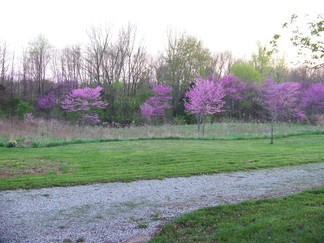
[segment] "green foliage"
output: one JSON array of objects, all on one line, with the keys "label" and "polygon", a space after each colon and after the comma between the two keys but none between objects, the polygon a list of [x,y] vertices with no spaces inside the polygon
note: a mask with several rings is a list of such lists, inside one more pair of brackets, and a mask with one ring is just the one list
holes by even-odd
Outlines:
[{"label": "green foliage", "polygon": [[190,113],[185,113],[182,115],[177,115],[179,116],[175,117],[175,120],[174,120],[177,125],[185,125],[196,124],[197,120],[195,115]]},{"label": "green foliage", "polygon": [[244,62],[240,62],[232,65],[231,69],[231,73],[238,77],[241,81],[250,82],[254,81],[261,82],[262,80],[262,74],[258,71],[256,69],[252,64]]},{"label": "green foliage", "polygon": [[199,76],[205,77],[209,75],[208,71],[212,58],[210,51],[204,47],[202,42],[193,36],[183,34],[179,36],[172,36],[170,33],[168,41],[168,45],[165,56],[163,57],[164,61],[157,71],[157,76],[158,80],[171,86],[173,90],[173,111],[175,116],[184,113],[183,101],[184,95],[190,84]]},{"label": "green foliage", "polygon": [[[0,164],[0,190],[23,188],[34,188],[83,184],[99,182],[128,181],[140,179],[148,179],[185,176],[231,171],[236,171],[261,168],[274,167],[324,161],[324,146],[323,142],[324,135],[307,135],[278,139],[277,143],[269,147],[268,139],[226,140],[206,140],[170,138],[165,139],[122,141],[116,141],[96,143],[76,144],[46,148],[19,148],[12,150],[0,148],[1,159]],[[32,171],[40,171],[39,167],[43,173],[36,174]],[[12,175],[3,179],[2,174]]]},{"label": "green foliage", "polygon": [[110,122],[115,122],[123,124],[130,124],[134,121],[137,124],[141,123],[142,119],[140,115],[140,106],[152,95],[151,90],[148,86],[143,84],[139,87],[137,92],[135,96],[126,95],[125,89],[127,89],[127,85],[122,83],[118,81],[116,81],[112,84],[112,88],[109,95],[110,97],[109,101],[108,111],[106,119]]},{"label": "green foliage", "polygon": [[8,98],[6,99],[2,102],[2,106],[0,110],[0,117],[8,117],[17,116],[22,119],[24,119],[25,115],[34,111],[34,106],[29,103],[19,98],[13,97],[12,98]]},{"label": "green foliage", "polygon": [[274,59],[269,73],[269,77],[277,82],[283,82],[288,80],[289,70],[286,61],[284,57],[282,57],[275,60]]},{"label": "green foliage", "polygon": [[324,187],[304,192],[299,194],[277,199],[271,199],[254,201],[247,201],[237,205],[227,205],[215,207],[211,207],[186,214],[178,218],[171,223],[165,226],[161,232],[150,241],[153,242],[254,242],[323,242],[324,238],[324,225],[321,223],[324,219],[323,211],[324,191]]},{"label": "green foliage", "polygon": [[[308,66],[315,68],[319,68],[324,66],[323,60],[324,56],[324,43],[323,39],[324,25],[324,18],[322,14],[320,14],[316,17],[314,19],[310,19],[308,15],[301,19],[295,13],[290,17],[290,21],[283,24],[282,28],[288,30],[289,34],[291,35],[290,40],[293,45],[297,48],[297,53],[303,62]],[[278,51],[279,47],[278,41],[282,38],[282,34],[275,34],[270,42],[272,48],[269,52],[271,54]]]},{"label": "green foliage", "polygon": [[270,72],[271,68],[271,60],[272,62],[271,56],[265,47],[258,43],[258,52],[253,54],[252,57],[252,63],[254,67],[261,75],[261,79],[264,80],[264,79],[269,77]]},{"label": "green foliage", "polygon": [[68,120],[66,121],[74,122],[79,121],[81,116],[80,117],[80,113],[74,112],[70,112],[64,111],[61,109],[59,110],[62,112],[58,112],[58,113],[63,115],[64,119]]},{"label": "green foliage", "polygon": [[5,113],[1,108],[0,110],[0,118],[3,117],[5,117]]},{"label": "green foliage", "polygon": [[266,47],[261,45],[262,44],[258,43],[258,51],[257,53],[253,53],[251,63],[254,67],[261,75],[261,80],[266,80],[264,79],[270,78],[278,82],[282,82],[287,81],[288,75],[288,68],[284,57],[278,58],[275,59],[272,54],[272,53],[268,51]]},{"label": "green foliage", "polygon": [[10,140],[5,143],[5,147],[8,148],[16,147],[17,143],[17,141],[13,139]]},{"label": "green foliage", "polygon": [[33,112],[34,108],[31,104],[28,103],[23,100],[19,100],[19,103],[17,104],[16,113],[19,117],[19,118],[24,119],[27,113],[29,113]]},{"label": "green foliage", "polygon": [[5,115],[9,117],[14,116],[16,114],[16,110],[19,103],[20,99],[15,97],[10,98],[6,99],[3,103],[2,109]]}]

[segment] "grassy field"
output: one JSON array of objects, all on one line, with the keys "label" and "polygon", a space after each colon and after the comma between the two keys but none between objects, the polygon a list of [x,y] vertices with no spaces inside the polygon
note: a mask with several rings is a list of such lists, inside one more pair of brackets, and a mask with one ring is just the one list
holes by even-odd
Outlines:
[{"label": "grassy field", "polygon": [[277,139],[274,145],[269,145],[268,139],[222,140],[171,139],[122,141],[95,143],[71,144],[64,146],[38,148],[22,147],[10,148],[0,147],[0,190],[23,188],[36,188],[56,186],[62,186],[100,182],[127,181],[145,179],[184,176],[229,171],[235,171],[289,165],[296,165],[304,163],[324,161],[324,135],[302,135]]},{"label": "grassy field", "polygon": [[[54,120],[34,119],[30,121],[10,120],[1,119],[0,122],[0,147],[10,139],[14,139],[18,141],[18,146],[27,147],[42,147],[59,145],[71,143],[78,143],[92,141],[103,141],[120,139],[157,138],[167,138],[171,137],[180,138],[200,138],[202,134],[197,134],[197,125],[174,125],[152,126],[146,126],[122,128],[92,127],[82,127]],[[267,138],[270,134],[270,125],[261,123],[217,123],[206,125],[205,138],[210,139],[240,139]],[[275,137],[284,137],[294,135],[319,134],[324,134],[324,126],[315,126],[296,124],[288,124],[284,123],[275,125]]]},{"label": "grassy field", "polygon": [[324,186],[322,188],[308,191],[298,194],[283,198],[257,201],[249,201],[236,205],[228,205],[208,208],[196,211],[182,216],[171,223],[164,227],[160,234],[154,237],[150,242],[324,242]]}]

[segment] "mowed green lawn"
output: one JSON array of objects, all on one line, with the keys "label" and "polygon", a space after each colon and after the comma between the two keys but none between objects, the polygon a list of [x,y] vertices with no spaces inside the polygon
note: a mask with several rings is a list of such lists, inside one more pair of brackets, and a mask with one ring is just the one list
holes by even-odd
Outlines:
[{"label": "mowed green lawn", "polygon": [[248,201],[235,205],[227,205],[215,207],[211,207],[195,211],[181,216],[164,227],[162,231],[151,240],[151,242],[251,242],[324,242],[324,187],[283,198],[254,201]]},{"label": "mowed green lawn", "polygon": [[44,148],[0,148],[0,190],[24,188],[34,188],[83,184],[99,182],[126,181],[145,179],[186,176],[217,172],[234,171],[289,165],[297,165],[303,163],[324,161],[324,135],[303,135],[277,139],[273,145],[269,145],[269,139],[234,140],[225,140],[221,141],[213,140],[144,140],[75,144],[63,146]]}]

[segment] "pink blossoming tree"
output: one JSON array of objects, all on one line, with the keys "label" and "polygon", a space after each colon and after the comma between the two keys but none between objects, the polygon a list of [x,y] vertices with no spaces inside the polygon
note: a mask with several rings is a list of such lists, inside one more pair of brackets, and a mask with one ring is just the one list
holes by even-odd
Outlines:
[{"label": "pink blossoming tree", "polygon": [[36,105],[39,110],[49,110],[53,108],[56,104],[57,103],[57,99],[53,92],[51,92],[46,95],[38,99],[37,98]]},{"label": "pink blossoming tree", "polygon": [[324,114],[324,84],[323,82],[321,83],[317,83],[313,84],[307,89],[306,90],[303,96],[302,102],[302,106],[305,111],[306,115],[319,114]]},{"label": "pink blossoming tree", "polygon": [[147,119],[156,118],[165,118],[165,114],[167,109],[171,108],[171,102],[172,98],[170,94],[172,92],[172,88],[170,86],[164,85],[157,85],[152,88],[154,95],[151,97],[140,107],[142,116]]},{"label": "pink blossoming tree", "polygon": [[47,118],[50,118],[51,116],[51,112],[53,108],[54,108],[58,101],[57,102],[57,97],[55,96],[53,92],[49,92],[49,93],[42,97],[38,98],[36,102],[36,106],[38,110],[43,112],[46,114]]},{"label": "pink blossoming tree", "polygon": [[225,96],[223,100],[225,101],[225,104],[223,108],[226,112],[229,117],[233,117],[236,111],[237,112],[238,111],[240,107],[241,101],[245,97],[247,90],[247,83],[241,81],[234,75],[226,75],[222,77],[219,80],[223,85]]},{"label": "pink blossoming tree", "polygon": [[198,78],[195,83],[195,85],[188,90],[185,95],[186,99],[184,104],[186,111],[192,114],[196,115],[198,126],[198,133],[200,130],[200,124],[203,124],[202,129],[202,133],[204,136],[205,120],[206,115],[212,115],[216,113],[221,112],[225,102],[223,99],[225,96],[225,91],[222,82],[215,82],[211,80],[206,80],[202,78]]},{"label": "pink blossoming tree", "polygon": [[302,87],[301,83],[293,82],[276,83],[276,82],[270,79],[267,79],[261,91],[261,95],[262,101],[264,107],[268,112],[271,123],[271,131],[270,144],[273,144],[274,123],[278,121],[284,121],[291,118],[303,118],[304,115],[301,104],[302,92]]},{"label": "pink blossoming tree", "polygon": [[96,109],[103,109],[109,104],[101,100],[100,93],[103,89],[99,86],[95,88],[88,88],[90,87],[76,89],[72,90],[61,103],[61,108],[70,112],[74,112],[79,113],[82,123],[89,123],[94,125],[100,122],[99,116],[98,115]]}]

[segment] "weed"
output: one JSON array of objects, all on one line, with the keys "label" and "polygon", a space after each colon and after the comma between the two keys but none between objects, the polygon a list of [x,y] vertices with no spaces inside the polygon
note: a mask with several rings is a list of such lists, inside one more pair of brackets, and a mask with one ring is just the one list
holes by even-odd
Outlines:
[{"label": "weed", "polygon": [[[152,126],[146,126],[122,128],[88,127],[83,127],[56,120],[46,120],[34,118],[32,123],[16,120],[14,121],[2,119],[0,125],[1,136],[0,143],[6,143],[4,139],[13,137],[23,139],[28,138],[28,141],[34,141],[30,146],[37,147],[64,145],[74,143],[95,142],[131,139],[148,138],[200,138],[196,125],[174,125]],[[255,123],[235,123],[224,123],[210,124],[206,127],[205,136],[206,139],[244,139],[265,138],[269,137],[269,124]],[[283,124],[275,124],[276,138],[280,138],[295,135],[318,134],[324,134],[324,126],[314,126],[295,124]]]}]

